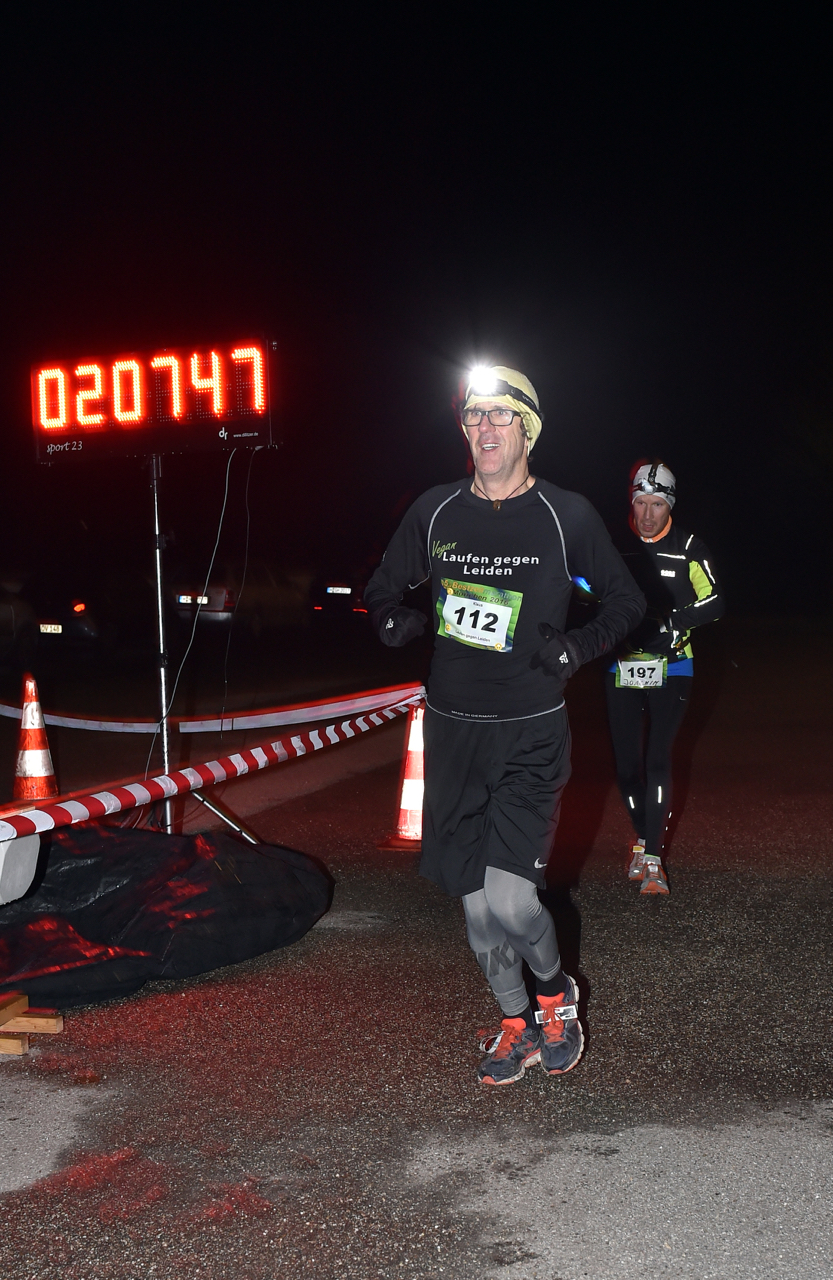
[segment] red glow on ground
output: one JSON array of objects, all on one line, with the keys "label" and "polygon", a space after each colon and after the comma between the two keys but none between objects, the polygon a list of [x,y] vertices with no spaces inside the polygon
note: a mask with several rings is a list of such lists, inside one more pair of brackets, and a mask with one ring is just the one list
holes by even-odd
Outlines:
[{"label": "red glow on ground", "polygon": [[270,1202],[250,1189],[250,1184],[245,1183],[239,1186],[227,1185],[221,1188],[221,1195],[213,1199],[206,1205],[196,1210],[194,1217],[216,1221],[242,1216],[261,1217],[271,1212],[273,1206]]},{"label": "red glow on ground", "polygon": [[66,1190],[77,1191],[89,1191],[105,1185],[109,1186],[121,1167],[128,1161],[136,1160],[136,1151],[128,1147],[107,1155],[103,1154],[90,1157],[63,1170],[35,1184],[34,1189],[46,1195],[56,1195]]}]

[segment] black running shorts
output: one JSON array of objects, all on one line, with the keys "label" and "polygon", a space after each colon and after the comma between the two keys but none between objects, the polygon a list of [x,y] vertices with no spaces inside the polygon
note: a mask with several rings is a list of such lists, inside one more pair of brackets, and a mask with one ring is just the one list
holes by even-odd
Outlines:
[{"label": "black running shorts", "polygon": [[490,722],[455,720],[428,709],[424,719],[425,779],[421,873],[454,897],[483,889],[486,867],[496,867],[525,878],[542,887],[558,819],[562,791],[570,775],[570,731],[565,708],[523,720]]}]

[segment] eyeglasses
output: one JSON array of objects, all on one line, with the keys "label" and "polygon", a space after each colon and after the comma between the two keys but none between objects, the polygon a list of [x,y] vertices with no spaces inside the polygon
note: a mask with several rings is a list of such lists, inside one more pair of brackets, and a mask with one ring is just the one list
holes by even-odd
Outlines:
[{"label": "eyeglasses", "polygon": [[515,417],[521,415],[509,408],[496,408],[486,411],[475,408],[464,409],[462,416],[464,426],[474,427],[479,426],[485,414],[491,425],[496,427],[509,425]]}]

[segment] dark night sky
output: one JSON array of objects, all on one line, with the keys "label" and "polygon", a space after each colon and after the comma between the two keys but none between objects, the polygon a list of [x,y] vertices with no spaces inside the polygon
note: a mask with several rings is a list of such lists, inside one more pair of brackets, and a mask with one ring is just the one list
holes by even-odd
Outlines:
[{"label": "dark night sky", "polygon": [[[149,496],[139,466],[125,461],[46,469],[32,463],[27,369],[36,360],[269,332],[280,344],[282,450],[254,459],[252,496],[255,551],[289,561],[362,560],[387,534],[406,495],[461,474],[466,461],[449,407],[460,373],[477,357],[518,365],[536,384],[547,419],[532,469],[592,498],[612,527],[625,525],[627,472],[636,457],[660,454],[679,475],[678,518],[710,541],[739,611],[817,613],[830,607],[831,381],[830,129],[826,31],[806,16],[601,7],[591,16],[517,11],[398,8],[370,21],[355,10],[274,9],[128,6],[36,9],[6,26],[3,428],[7,461],[7,559],[21,564],[55,546],[59,556],[96,566],[143,565],[149,557]],[[164,512],[180,543],[208,559],[222,489],[223,459],[193,455],[165,466]],[[234,463],[228,546],[241,544],[244,458]]]}]

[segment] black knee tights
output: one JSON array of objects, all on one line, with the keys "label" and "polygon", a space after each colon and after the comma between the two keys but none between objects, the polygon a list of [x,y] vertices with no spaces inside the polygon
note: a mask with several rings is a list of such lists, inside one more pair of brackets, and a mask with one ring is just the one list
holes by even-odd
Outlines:
[{"label": "black knee tights", "polygon": [[[615,688],[615,673],[608,672],[605,677],[608,712],[619,787],[637,836],[645,840],[645,853],[661,857],[666,827],[671,811],[671,751],[674,739],[688,704],[691,676],[670,677],[662,688],[640,690]],[[646,714],[648,723],[644,734]]]}]

